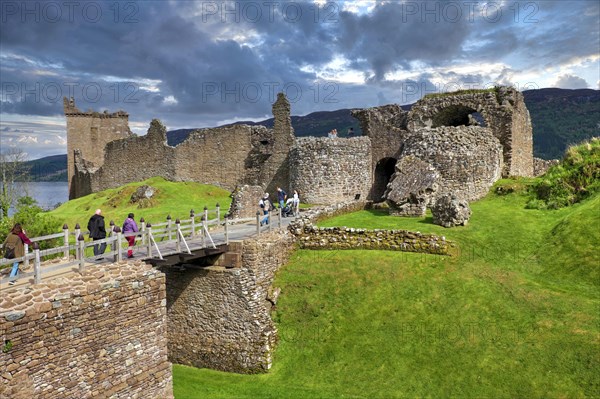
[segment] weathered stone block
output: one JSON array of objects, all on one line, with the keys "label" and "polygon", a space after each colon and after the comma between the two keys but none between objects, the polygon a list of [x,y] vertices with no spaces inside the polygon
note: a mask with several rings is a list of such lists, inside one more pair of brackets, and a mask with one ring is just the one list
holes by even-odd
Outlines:
[{"label": "weathered stone block", "polygon": [[471,210],[467,201],[452,194],[447,194],[438,198],[437,197],[435,204],[432,208],[433,223],[445,227],[452,227],[462,225],[466,225],[471,215]]}]

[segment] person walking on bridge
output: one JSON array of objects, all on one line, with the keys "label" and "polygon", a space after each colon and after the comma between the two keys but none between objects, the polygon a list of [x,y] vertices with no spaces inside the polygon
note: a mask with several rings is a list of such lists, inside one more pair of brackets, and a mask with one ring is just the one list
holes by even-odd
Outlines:
[{"label": "person walking on bridge", "polygon": [[[123,225],[123,230],[122,228],[123,233],[127,233],[138,232],[138,227],[134,219],[134,214],[129,212],[128,216]],[[135,243],[136,235],[126,236],[129,245],[128,249],[127,258],[133,258],[133,248]]]},{"label": "person walking on bridge", "polygon": [[263,212],[264,217],[262,221],[260,222],[260,226],[262,226],[265,224],[269,224],[269,211],[271,210],[272,206],[271,202],[269,199],[269,194],[265,193],[263,197],[259,202],[259,206]]},{"label": "person walking on bridge", "polygon": [[277,187],[277,197],[279,205],[279,208],[282,209],[284,208],[286,199],[287,199],[287,194],[281,187]]},{"label": "person walking on bridge", "polygon": [[[22,228],[21,224],[16,223],[8,235],[3,244],[4,252],[4,256],[8,259],[17,259],[25,256],[24,244],[30,245],[32,244],[31,240],[27,237],[25,232]],[[19,265],[19,261],[15,261],[13,264],[12,270],[9,278],[15,278],[9,282],[9,285],[14,285],[18,275]]]},{"label": "person walking on bridge", "polygon": [[[106,234],[104,218],[101,214],[101,210],[97,209],[94,215],[90,218],[87,226],[89,233],[90,238],[94,241],[101,240],[106,238]],[[107,244],[105,243],[94,245],[93,252],[94,250],[94,256],[102,255],[105,251]]]}]

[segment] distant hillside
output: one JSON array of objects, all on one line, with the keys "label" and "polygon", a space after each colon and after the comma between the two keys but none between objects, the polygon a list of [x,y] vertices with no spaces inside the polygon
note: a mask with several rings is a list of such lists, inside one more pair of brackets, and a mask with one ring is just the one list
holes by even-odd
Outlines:
[{"label": "distant hillside", "polygon": [[[566,148],[570,145],[600,135],[600,90],[584,89],[571,90],[567,89],[548,88],[536,90],[528,90],[523,93],[532,120],[534,140],[534,156],[546,159],[561,158]],[[305,116],[292,116],[292,122],[296,136],[325,136],[335,127],[343,136],[349,127],[353,127],[357,136],[362,134],[358,121],[351,116],[349,108],[333,111],[314,112]],[[66,155],[56,155],[28,162],[32,172],[32,181],[67,181],[67,164]],[[175,146],[185,140],[194,129],[180,129],[167,132],[168,145]],[[262,125],[272,129],[274,120],[273,118],[262,121],[240,121],[235,124]],[[405,105],[401,107],[409,111],[411,105]]]},{"label": "distant hillside", "polygon": [[534,136],[534,156],[546,159],[561,158],[564,152],[568,146],[596,136],[600,136],[600,90],[584,89],[573,90],[552,88],[532,90],[522,92],[532,120]]},{"label": "distant hillside", "polygon": [[35,160],[25,162],[23,166],[25,169],[29,170],[30,181],[46,182],[55,181],[62,181],[64,182],[68,181],[67,176],[67,154],[62,154],[58,155],[49,156]]}]

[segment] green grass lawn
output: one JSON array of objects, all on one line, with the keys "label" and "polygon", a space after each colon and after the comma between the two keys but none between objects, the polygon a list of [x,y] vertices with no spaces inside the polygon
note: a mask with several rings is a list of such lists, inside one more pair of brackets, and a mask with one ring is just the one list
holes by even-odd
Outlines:
[{"label": "green grass lawn", "polygon": [[472,204],[473,216],[468,226],[449,229],[433,225],[430,217],[415,219],[391,217],[376,211],[363,211],[337,217],[321,223],[325,226],[408,229],[444,235],[457,244],[461,255],[453,257],[382,251],[296,251],[291,260],[278,274],[275,284],[283,289],[274,316],[280,337],[271,372],[263,375],[240,375],[174,365],[174,389],[176,398],[416,398],[567,398],[600,397],[600,303],[598,282],[600,229],[600,195],[572,207],[553,211],[524,209],[527,197],[514,194],[504,196],[491,195],[483,200]]},{"label": "green grass lawn", "polygon": [[[185,219],[189,218],[190,210],[194,209],[197,215],[202,213],[205,205],[210,209],[209,218],[215,217],[215,209],[216,203],[220,204],[222,218],[229,209],[231,201],[230,192],[219,187],[191,182],[171,182],[159,177],[155,177],[142,182],[131,183],[118,188],[106,190],[69,201],[49,213],[51,215],[68,224],[72,230],[77,222],[82,228],[86,228],[88,220],[98,208],[102,209],[107,225],[111,219],[118,225],[122,225],[129,212],[133,212],[137,221],[143,216],[147,222],[156,223],[166,222],[166,217],[170,214],[174,222],[175,218]],[[136,204],[130,203],[131,194],[139,187],[145,184],[157,189],[151,206],[140,210]]]}]

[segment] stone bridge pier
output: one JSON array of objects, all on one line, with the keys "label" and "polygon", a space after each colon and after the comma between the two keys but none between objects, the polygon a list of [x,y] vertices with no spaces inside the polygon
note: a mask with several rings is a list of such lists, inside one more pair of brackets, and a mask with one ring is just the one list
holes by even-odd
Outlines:
[{"label": "stone bridge pier", "polygon": [[263,373],[271,367],[272,352],[277,340],[276,328],[270,316],[272,302],[271,287],[276,271],[286,263],[293,248],[291,235],[287,232],[273,232],[239,242],[230,242],[229,252],[222,254],[212,266],[200,268],[184,267],[163,268],[166,278],[168,333],[168,345],[169,359],[174,363],[239,373]]}]

